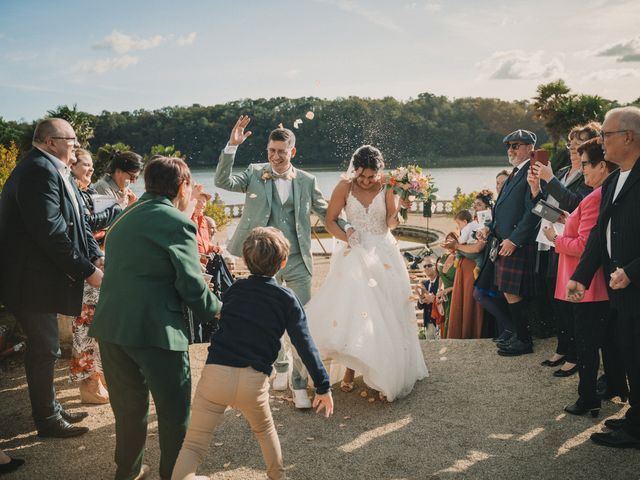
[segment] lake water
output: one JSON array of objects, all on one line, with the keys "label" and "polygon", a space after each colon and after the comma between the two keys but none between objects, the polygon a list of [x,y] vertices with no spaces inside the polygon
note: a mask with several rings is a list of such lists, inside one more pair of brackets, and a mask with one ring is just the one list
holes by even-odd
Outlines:
[{"label": "lake water", "polygon": [[[508,167],[506,160],[504,168],[493,166],[454,168],[435,168],[427,170],[434,177],[434,182],[438,190],[437,194],[439,199],[452,200],[458,186],[465,192],[478,191],[487,187],[495,192],[495,175],[501,170]],[[206,191],[213,194],[218,192],[225,204],[244,204],[244,194],[225,191],[214,187],[214,177],[215,167],[193,169],[192,174],[196,182],[204,185]],[[330,198],[332,190],[338,182],[343,171],[315,170],[310,168],[305,170],[315,175],[320,189],[326,198]],[[143,181],[138,181],[133,187],[135,193],[140,194],[144,187]],[[237,168],[233,172],[241,172],[245,168]]]}]

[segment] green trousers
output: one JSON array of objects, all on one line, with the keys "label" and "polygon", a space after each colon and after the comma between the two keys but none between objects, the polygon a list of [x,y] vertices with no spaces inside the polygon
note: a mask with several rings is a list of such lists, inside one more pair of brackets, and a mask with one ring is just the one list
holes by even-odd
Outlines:
[{"label": "green trousers", "polygon": [[99,341],[103,369],[108,386],[111,406],[115,417],[116,439],[115,461],[117,466],[115,480],[133,480],[140,472],[144,455],[149,409],[149,392],[153,397],[156,409],[161,457],[159,470],[161,478],[170,478],[188,426],[191,400],[191,378],[188,352],[167,350],[154,347],[130,347]]}]

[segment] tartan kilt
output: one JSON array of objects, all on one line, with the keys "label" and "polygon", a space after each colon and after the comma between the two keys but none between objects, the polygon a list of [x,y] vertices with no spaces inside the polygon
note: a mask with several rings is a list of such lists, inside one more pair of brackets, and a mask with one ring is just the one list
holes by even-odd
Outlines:
[{"label": "tartan kilt", "polygon": [[538,294],[540,289],[539,280],[535,270],[536,260],[537,246],[534,244],[517,248],[511,256],[498,256],[495,262],[495,284],[498,290],[503,293],[507,293],[524,297],[532,297]]}]

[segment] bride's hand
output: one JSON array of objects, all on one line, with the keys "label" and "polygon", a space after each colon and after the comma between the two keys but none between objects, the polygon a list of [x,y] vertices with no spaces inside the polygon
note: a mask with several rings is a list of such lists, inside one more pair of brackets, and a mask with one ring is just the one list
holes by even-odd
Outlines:
[{"label": "bride's hand", "polygon": [[360,244],[360,238],[358,233],[355,229],[351,228],[346,232],[348,246],[353,247]]}]

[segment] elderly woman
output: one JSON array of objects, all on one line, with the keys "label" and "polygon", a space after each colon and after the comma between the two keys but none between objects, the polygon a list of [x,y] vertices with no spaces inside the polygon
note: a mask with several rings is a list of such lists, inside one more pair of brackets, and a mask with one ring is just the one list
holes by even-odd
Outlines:
[{"label": "elderly woman", "polygon": [[[98,345],[95,339],[88,336],[88,329],[92,322],[95,308],[99,295],[99,290],[85,283],[83,295],[83,305],[81,315],[74,318],[72,325],[73,339],[73,352],[70,364],[70,381],[75,382],[80,382],[79,388],[81,403],[98,404],[108,403],[109,399],[103,375]],[[99,244],[104,234],[104,229],[111,225],[122,209],[121,204],[116,203],[101,211],[96,212],[93,197],[96,193],[90,186],[92,175],[94,171],[91,154],[85,149],[75,149],[75,162],[71,167],[71,172],[79,188],[83,201],[82,205],[87,222]]]},{"label": "elderly woman", "polygon": [[[578,146],[583,142],[597,136],[600,130],[600,123],[593,122],[583,126],[576,126],[569,133],[567,143],[571,164],[558,170],[554,176],[550,165],[545,165],[539,162],[533,164],[527,179],[531,189],[531,194],[535,202],[541,199],[570,213],[574,211],[583,198],[593,190],[585,183],[581,161],[581,157],[577,150]],[[552,374],[557,377],[566,377],[577,373],[574,333],[571,320],[572,316],[571,306],[566,302],[558,302],[553,300],[556,283],[558,260],[557,252],[547,244],[538,242],[538,260],[539,270],[545,281],[548,299],[551,303],[555,319],[557,323],[557,346],[556,351],[552,357],[541,362],[543,366],[553,367],[562,366]],[[548,221],[542,220],[540,230],[549,225]]]},{"label": "elderly woman", "polygon": [[136,199],[136,197],[129,188],[130,184],[135,183],[142,169],[142,157],[134,152],[128,151],[117,151],[111,154],[111,160],[109,170],[94,186],[98,194],[110,196],[117,200],[126,204],[133,203]]},{"label": "elderly woman", "polygon": [[[596,379],[600,362],[598,349],[602,346],[607,335],[609,311],[608,293],[602,268],[597,271],[581,303],[568,303],[566,296],[566,286],[574,272],[584,251],[590,233],[598,218],[602,194],[601,185],[610,173],[616,168],[615,164],[604,160],[604,154],[595,137],[578,147],[577,152],[581,157],[585,184],[594,189],[592,193],[585,197],[566,220],[564,232],[559,235],[551,225],[543,229],[544,234],[554,245],[559,257],[555,297],[557,301],[567,305],[567,309],[573,313],[570,319],[574,327],[577,356],[577,365],[579,374],[578,399],[574,404],[568,405],[563,409],[570,414],[583,415],[589,412],[593,417],[597,416],[600,409],[600,401],[596,393]],[[611,387],[615,387],[617,382],[618,393],[626,396],[626,388],[624,376],[621,369],[611,372],[606,361],[607,379]]]},{"label": "elderly woman", "polygon": [[[190,413],[191,383],[185,308],[189,308],[200,318],[212,318],[220,309],[220,303],[204,282],[198,257],[196,234],[197,227],[190,218],[196,199],[192,197],[192,180],[188,165],[179,158],[158,157],[148,163],[144,172],[145,192],[137,202],[123,211],[110,229],[105,239],[106,256],[105,275],[90,334],[98,339],[116,425],[116,479],[131,479],[149,470],[142,466],[149,409],[149,392],[153,395],[157,415],[160,446],[160,478],[169,478],[184,438]],[[193,188],[196,197],[200,190]]]}]

